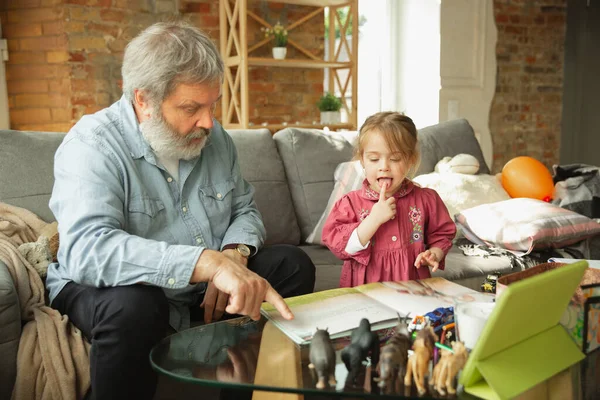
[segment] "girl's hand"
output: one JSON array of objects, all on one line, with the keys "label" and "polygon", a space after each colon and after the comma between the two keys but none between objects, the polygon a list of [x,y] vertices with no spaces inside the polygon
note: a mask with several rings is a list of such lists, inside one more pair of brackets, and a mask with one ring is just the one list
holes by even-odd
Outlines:
[{"label": "girl's hand", "polygon": [[431,266],[432,268],[431,272],[435,272],[439,266],[439,260],[437,254],[429,249],[418,255],[414,264],[417,269],[421,267],[422,265]]},{"label": "girl's hand", "polygon": [[377,222],[379,226],[388,221],[394,218],[396,214],[396,201],[394,197],[386,198],[385,191],[386,193],[387,185],[388,184],[384,183],[381,188],[379,200],[372,208],[370,215]]}]

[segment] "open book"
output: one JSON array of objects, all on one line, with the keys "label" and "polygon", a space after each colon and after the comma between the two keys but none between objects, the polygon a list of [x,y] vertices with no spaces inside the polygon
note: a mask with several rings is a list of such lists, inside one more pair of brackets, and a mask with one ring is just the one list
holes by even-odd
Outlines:
[{"label": "open book", "polygon": [[334,289],[285,299],[294,314],[294,320],[286,321],[273,306],[264,302],[260,312],[296,343],[301,344],[309,343],[316,329],[327,329],[332,339],[349,335],[351,330],[357,328],[362,318],[368,318],[374,330],[392,327],[397,323],[397,314],[414,316],[423,315],[437,308],[454,306],[454,297],[466,297],[478,292],[441,278],[431,278],[413,281],[373,283],[350,288]]}]

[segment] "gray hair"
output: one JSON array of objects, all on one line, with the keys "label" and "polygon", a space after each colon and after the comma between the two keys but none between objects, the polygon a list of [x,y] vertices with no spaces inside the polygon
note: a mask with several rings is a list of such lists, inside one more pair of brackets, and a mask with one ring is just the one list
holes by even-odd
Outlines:
[{"label": "gray hair", "polygon": [[161,103],[179,83],[193,84],[208,82],[223,82],[224,67],[222,59],[215,45],[207,34],[197,28],[184,21],[156,23],[147,28],[132,40],[126,47],[122,67],[123,91],[128,100],[134,100],[134,89],[145,90],[152,101]]}]

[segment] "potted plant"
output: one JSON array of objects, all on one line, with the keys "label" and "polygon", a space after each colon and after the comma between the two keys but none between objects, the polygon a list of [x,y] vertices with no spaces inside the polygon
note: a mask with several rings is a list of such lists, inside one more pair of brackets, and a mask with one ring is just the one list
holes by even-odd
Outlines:
[{"label": "potted plant", "polygon": [[271,28],[260,28],[265,33],[265,37],[273,37],[274,46],[272,50],[273,52],[273,58],[278,59],[285,59],[286,54],[287,50],[286,46],[288,41],[288,32],[279,21]]},{"label": "potted plant", "polygon": [[342,102],[340,98],[335,96],[331,92],[326,92],[319,100],[317,103],[317,106],[321,112],[321,124],[335,124],[340,123],[341,119],[341,115],[340,110],[342,106]]}]

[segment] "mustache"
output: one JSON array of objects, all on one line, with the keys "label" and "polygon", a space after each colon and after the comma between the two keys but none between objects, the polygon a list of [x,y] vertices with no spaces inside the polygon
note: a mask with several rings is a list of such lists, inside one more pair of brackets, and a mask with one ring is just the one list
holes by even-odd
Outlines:
[{"label": "mustache", "polygon": [[199,128],[199,129],[190,134],[185,137],[189,141],[196,139],[199,139],[210,136],[210,129],[204,128]]}]

